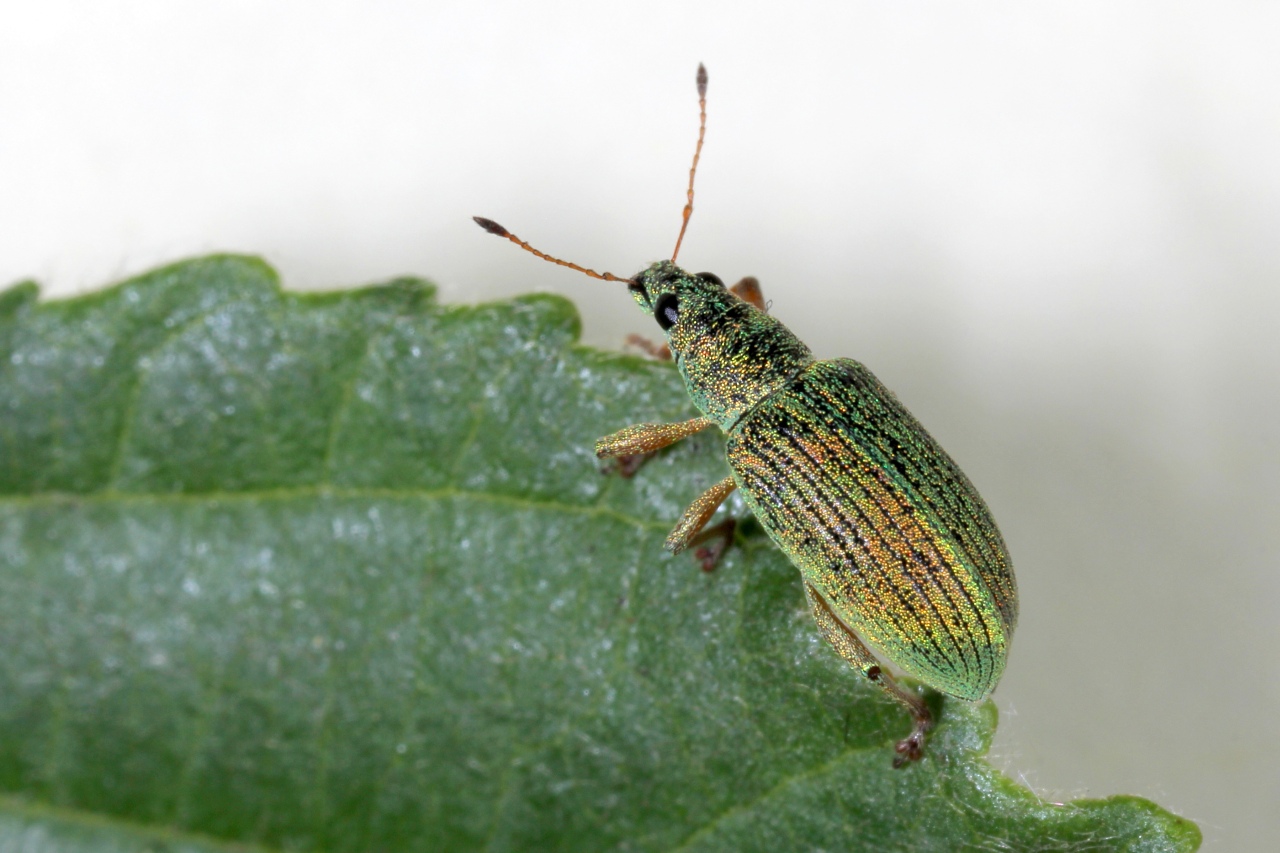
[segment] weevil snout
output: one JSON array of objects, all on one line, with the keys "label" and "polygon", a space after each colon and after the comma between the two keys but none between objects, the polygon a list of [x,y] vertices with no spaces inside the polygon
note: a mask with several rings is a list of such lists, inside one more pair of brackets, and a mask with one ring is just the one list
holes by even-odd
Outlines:
[{"label": "weevil snout", "polygon": [[670,262],[665,260],[656,262],[633,276],[628,282],[628,288],[642,310],[655,313],[660,299],[665,295],[672,294],[679,298],[698,292],[714,292],[726,290],[723,281],[715,274],[706,272],[690,273]]},{"label": "weevil snout", "polygon": [[628,283],[628,288],[642,310],[649,312],[653,310],[657,299],[662,293],[671,291],[674,283],[682,274],[681,270],[669,261],[658,261],[636,273]]}]

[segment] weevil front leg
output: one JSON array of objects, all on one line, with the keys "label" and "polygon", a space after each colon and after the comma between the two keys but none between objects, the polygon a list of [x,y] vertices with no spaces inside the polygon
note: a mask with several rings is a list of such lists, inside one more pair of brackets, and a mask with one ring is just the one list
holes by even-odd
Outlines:
[{"label": "weevil front leg", "polygon": [[932,716],[921,698],[897,684],[889,672],[885,671],[859,638],[836,616],[824,598],[806,581],[805,590],[819,628],[825,638],[842,658],[908,708],[913,717],[914,727],[910,735],[895,745],[896,756],[893,763],[894,768],[900,768],[908,762],[917,760],[922,756],[925,733],[932,727]]},{"label": "weevil front leg", "polygon": [[767,306],[758,279],[752,276],[746,276],[728,289],[734,294],[762,312],[767,313]]},{"label": "weevil front leg", "polygon": [[598,440],[595,446],[596,457],[603,459],[613,458],[619,460],[618,473],[625,478],[631,477],[648,455],[713,425],[713,421],[705,416],[686,421],[668,424],[645,423],[631,426]]},{"label": "weevil front leg", "polygon": [[709,520],[723,502],[738,486],[732,477],[728,477],[714,485],[695,500],[685,511],[664,543],[664,547],[674,554],[678,554],[690,547],[700,546],[695,554],[704,572],[712,571],[732,540],[736,526],[735,520],[730,518],[711,528],[703,529]]}]

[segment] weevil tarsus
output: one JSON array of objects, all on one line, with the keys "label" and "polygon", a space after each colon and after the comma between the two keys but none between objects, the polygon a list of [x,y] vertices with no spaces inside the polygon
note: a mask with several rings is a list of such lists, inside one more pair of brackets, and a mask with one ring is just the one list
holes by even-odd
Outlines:
[{"label": "weevil tarsus", "polygon": [[733,543],[738,523],[735,518],[729,517],[713,526],[705,528],[689,542],[689,546],[694,548],[694,558],[698,563],[703,572],[713,572],[725,552]]},{"label": "weevil tarsus", "polygon": [[687,508],[665,541],[664,547],[673,554],[678,554],[691,547],[696,547],[695,556],[704,571],[713,571],[720,557],[731,542],[736,525],[732,517],[711,528],[705,527],[720,506],[737,487],[736,480],[731,476],[723,479],[704,492]]},{"label": "weevil tarsus", "polygon": [[899,768],[908,762],[918,760],[922,754],[925,734],[932,726],[932,715],[920,696],[902,687],[880,663],[851,629],[840,620],[823,597],[808,581],[804,585],[814,618],[823,636],[842,658],[911,712],[914,723],[912,733],[896,743],[894,766]]}]

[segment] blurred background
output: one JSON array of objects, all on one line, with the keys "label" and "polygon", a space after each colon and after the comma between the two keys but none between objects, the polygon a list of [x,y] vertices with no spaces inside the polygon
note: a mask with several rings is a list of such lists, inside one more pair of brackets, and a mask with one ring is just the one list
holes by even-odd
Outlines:
[{"label": "blurred background", "polygon": [[903,398],[976,483],[998,518],[1017,567],[1023,610],[1008,669],[996,697],[1003,718],[992,760],[1050,800],[1138,793],[1201,823],[1208,850],[1271,850],[1280,828],[1280,734],[1280,213],[1280,5],[1228,2],[813,3],[789,10],[748,3],[364,3],[279,0],[201,4],[130,0],[93,4],[61,1],[0,7],[0,283],[37,278],[48,297],[79,293],[176,259],[222,250],[263,255],[292,289],[347,287],[411,273],[435,280],[445,301],[472,302],[533,290],[562,292],[580,305],[586,343],[616,349],[627,333],[653,327],[620,289],[541,262],[478,230],[469,216],[488,215],[546,251],[625,276],[672,251],[698,122],[693,77],[699,60],[710,69],[709,122],[694,217],[679,260],[690,269],[760,277],[773,311],[821,355],[860,359]]}]

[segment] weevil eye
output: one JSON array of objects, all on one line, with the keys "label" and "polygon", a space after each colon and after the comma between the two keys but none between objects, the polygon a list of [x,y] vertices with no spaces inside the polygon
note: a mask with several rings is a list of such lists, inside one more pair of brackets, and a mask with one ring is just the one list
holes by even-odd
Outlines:
[{"label": "weevil eye", "polygon": [[724,283],[718,276],[713,273],[707,272],[699,272],[697,277],[707,282],[720,287],[724,287]]},{"label": "weevil eye", "polygon": [[664,331],[669,329],[678,321],[678,297],[673,293],[664,293],[658,299],[654,311],[654,315],[657,322]]}]

